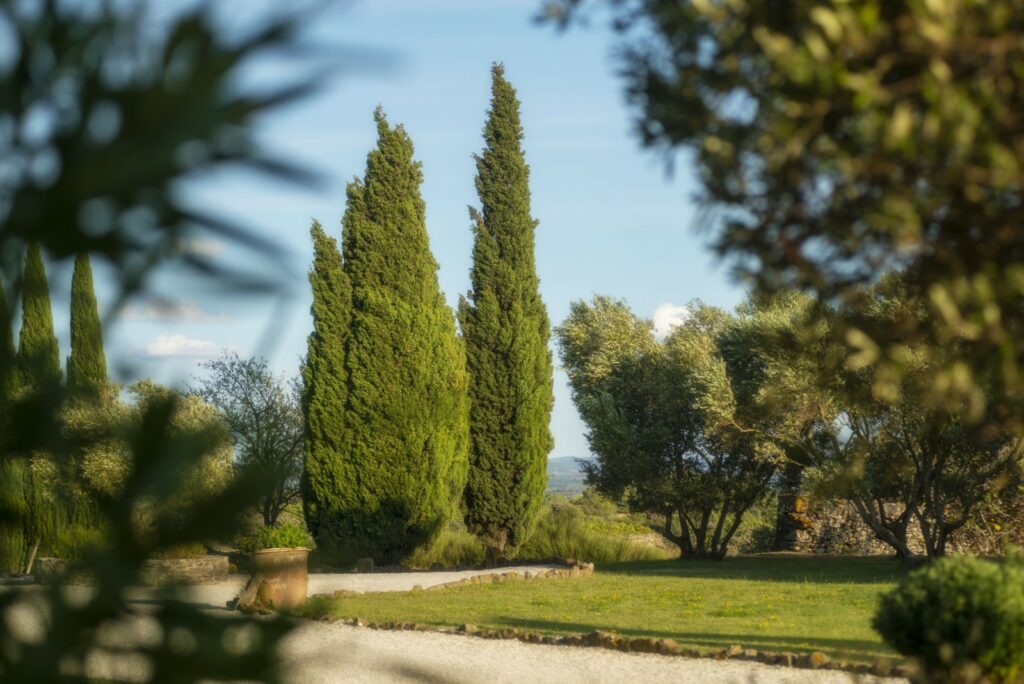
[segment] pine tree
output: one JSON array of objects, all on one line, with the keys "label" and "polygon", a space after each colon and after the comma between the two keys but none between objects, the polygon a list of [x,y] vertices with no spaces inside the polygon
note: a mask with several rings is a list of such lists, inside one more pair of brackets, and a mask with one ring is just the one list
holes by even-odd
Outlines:
[{"label": "pine tree", "polygon": [[468,408],[464,350],[456,334],[454,317],[441,292],[425,225],[425,208],[419,190],[422,179],[420,164],[413,161],[413,144],[402,126],[390,127],[379,107],[375,114],[379,146],[368,155],[365,179],[350,184],[343,230],[344,267],[352,286],[352,316],[345,356],[348,390],[343,424],[346,432],[343,470],[336,483],[339,499],[336,543],[352,553],[370,555],[383,562],[398,561],[420,545],[432,541],[458,508],[466,477],[468,438]]},{"label": "pine tree", "polygon": [[540,294],[534,254],[534,234],[537,223],[531,216],[528,167],[522,149],[523,134],[516,91],[505,78],[501,64],[492,66],[492,101],[484,131],[485,149],[476,159],[476,187],[483,210],[470,210],[474,233],[471,291],[460,303],[460,320],[467,351],[467,366],[470,377],[470,467],[466,492],[467,523],[496,553],[505,554],[517,547],[530,533],[546,487],[546,461],[553,444],[549,424],[553,403],[549,321]]},{"label": "pine tree", "polygon": [[107,374],[101,327],[96,298],[94,293],[92,273],[88,255],[80,254],[76,257],[72,279],[70,319],[71,353],[67,361],[67,383],[69,392],[74,396],[96,399],[107,382]]},{"label": "pine tree", "polygon": [[314,221],[310,230],[314,248],[314,259],[309,279],[313,294],[312,314],[314,328],[307,341],[307,353],[303,368],[303,407],[306,431],[304,456],[303,503],[308,528],[323,546],[328,546],[339,536],[331,516],[343,506],[338,483],[351,481],[354,477],[341,449],[345,433],[342,423],[345,409],[347,374],[345,367],[345,346],[350,318],[351,290],[335,240],[327,235],[318,222]]},{"label": "pine tree", "polygon": [[33,243],[29,247],[26,257],[22,286],[23,290],[22,319],[17,356],[18,379],[21,387],[26,390],[40,390],[59,382],[61,377],[59,346],[54,333],[50,296],[45,269],[38,244]]}]

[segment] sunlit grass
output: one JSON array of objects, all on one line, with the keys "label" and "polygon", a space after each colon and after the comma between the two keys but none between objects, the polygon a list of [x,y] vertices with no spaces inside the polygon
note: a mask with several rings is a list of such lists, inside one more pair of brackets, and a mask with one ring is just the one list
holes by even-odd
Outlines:
[{"label": "sunlit grass", "polygon": [[681,644],[714,651],[735,644],[762,650],[801,652],[819,650],[833,656],[858,661],[893,655],[869,625],[880,593],[892,587],[903,571],[895,561],[881,558],[834,558],[769,556],[740,557],[719,562],[647,561],[601,565],[594,576],[458,586],[423,592],[370,594],[309,600],[298,612],[307,617],[361,618],[375,622],[401,621],[444,626],[472,623],[480,627],[525,629],[550,634],[570,634],[604,630],[627,636],[673,637]]}]

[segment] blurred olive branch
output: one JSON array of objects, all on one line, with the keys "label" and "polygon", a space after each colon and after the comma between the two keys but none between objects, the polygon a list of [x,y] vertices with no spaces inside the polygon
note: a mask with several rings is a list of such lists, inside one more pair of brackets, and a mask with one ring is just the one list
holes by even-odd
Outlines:
[{"label": "blurred olive branch", "polygon": [[[246,36],[231,38],[202,5],[153,24],[149,2],[66,3],[55,0],[33,3],[0,0],[0,31],[7,48],[0,56],[0,273],[8,284],[8,309],[13,309],[22,291],[21,264],[27,244],[38,243],[52,260],[63,260],[83,252],[105,260],[119,285],[117,308],[142,289],[155,267],[168,262],[245,294],[275,291],[287,273],[276,245],[241,225],[188,203],[180,187],[221,168],[253,170],[280,181],[308,185],[318,180],[311,172],[268,153],[254,136],[254,122],[314,93],[331,68],[299,68],[288,82],[255,90],[240,87],[240,72],[267,56],[310,57],[302,32],[313,11],[291,11],[269,18]],[[97,677],[166,681],[279,679],[276,644],[289,628],[283,621],[217,616],[170,597],[143,607],[130,601],[126,589],[138,583],[144,561],[163,549],[232,534],[240,514],[267,486],[263,472],[241,469],[222,492],[199,499],[181,515],[157,515],[145,529],[136,523],[138,510],[174,499],[185,485],[181,473],[199,462],[209,448],[209,434],[172,429],[171,421],[181,399],[170,394],[145,403],[136,423],[114,427],[127,446],[128,476],[114,494],[93,492],[109,545],[83,554],[72,570],[92,575],[96,584],[86,601],[73,601],[58,583],[41,590],[7,590],[0,599],[0,679],[15,681],[90,680]],[[70,448],[59,429],[59,417],[67,402],[63,386],[53,385],[0,391],[0,457],[5,463],[27,463],[35,453],[46,452],[64,469]],[[205,234],[252,252],[249,269],[232,269],[188,248],[188,241]],[[17,527],[27,513],[0,496],[0,528]],[[15,363],[8,350],[0,348],[0,382],[11,376]],[[109,631],[120,624],[133,638],[112,641]]]}]

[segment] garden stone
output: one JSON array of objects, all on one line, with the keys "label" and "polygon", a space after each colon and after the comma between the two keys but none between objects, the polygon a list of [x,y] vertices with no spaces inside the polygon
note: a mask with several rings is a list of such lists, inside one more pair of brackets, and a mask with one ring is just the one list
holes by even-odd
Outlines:
[{"label": "garden stone", "polygon": [[679,653],[680,649],[679,644],[674,639],[668,638],[659,639],[658,652],[667,655],[675,655]]},{"label": "garden stone", "polygon": [[744,650],[742,646],[737,644],[735,644],[730,646],[719,654],[719,659],[723,660],[736,657],[742,655]]}]

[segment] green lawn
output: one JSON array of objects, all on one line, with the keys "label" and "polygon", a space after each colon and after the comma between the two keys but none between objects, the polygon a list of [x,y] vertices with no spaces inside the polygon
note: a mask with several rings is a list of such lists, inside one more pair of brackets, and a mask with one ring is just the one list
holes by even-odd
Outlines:
[{"label": "green lawn", "polygon": [[863,660],[892,655],[869,625],[880,593],[892,587],[903,571],[893,559],[875,558],[748,556],[718,562],[646,561],[599,566],[595,576],[458,586],[422,592],[368,594],[309,600],[299,611],[300,616],[360,617],[371,622],[414,622],[445,626],[471,623],[480,627],[525,629],[551,634],[584,633],[599,629],[627,636],[671,637],[684,645],[716,650],[734,644],[770,651],[820,651],[850,660]]}]

